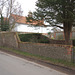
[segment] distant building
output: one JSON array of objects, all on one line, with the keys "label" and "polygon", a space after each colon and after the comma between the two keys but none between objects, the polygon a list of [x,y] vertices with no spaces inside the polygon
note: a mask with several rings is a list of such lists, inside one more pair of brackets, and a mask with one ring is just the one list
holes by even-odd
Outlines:
[{"label": "distant building", "polygon": [[15,25],[12,31],[18,31],[17,26],[20,26],[25,25],[26,26],[31,25],[35,26],[39,24],[41,27],[44,23],[44,21],[42,20],[33,21],[30,23],[29,21],[28,23],[26,17],[13,14],[12,13],[9,20],[11,25],[15,24]]},{"label": "distant building", "polygon": [[[59,40],[60,39],[64,39],[64,32],[62,31],[60,32],[54,32],[53,35],[54,39]],[[75,30],[73,30],[70,35],[70,37],[71,39],[75,39]],[[74,29],[74,28],[73,27],[73,29]]]}]

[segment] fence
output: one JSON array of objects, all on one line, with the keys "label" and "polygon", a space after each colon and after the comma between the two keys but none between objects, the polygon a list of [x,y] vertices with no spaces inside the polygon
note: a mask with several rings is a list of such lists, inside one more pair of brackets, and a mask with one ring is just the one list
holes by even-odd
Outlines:
[{"label": "fence", "polygon": [[[57,44],[66,45],[66,41],[64,40],[56,40],[50,39],[50,44]],[[72,41],[69,41],[69,45],[72,45]]]}]

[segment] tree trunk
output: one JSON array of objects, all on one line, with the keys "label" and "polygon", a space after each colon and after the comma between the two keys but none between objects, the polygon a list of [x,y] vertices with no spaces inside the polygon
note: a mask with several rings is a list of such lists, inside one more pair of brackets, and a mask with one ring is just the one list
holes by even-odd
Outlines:
[{"label": "tree trunk", "polygon": [[72,25],[69,24],[71,23],[65,23],[64,26],[64,33],[66,44],[69,44],[67,45],[71,44],[70,41],[70,34],[72,29]]}]

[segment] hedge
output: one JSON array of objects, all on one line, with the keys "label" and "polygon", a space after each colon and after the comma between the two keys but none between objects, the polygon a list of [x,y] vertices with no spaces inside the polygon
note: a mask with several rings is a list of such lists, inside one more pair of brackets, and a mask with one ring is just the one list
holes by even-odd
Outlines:
[{"label": "hedge", "polygon": [[19,34],[20,40],[23,42],[29,42],[42,43],[50,43],[49,38],[39,33],[33,33],[31,34]]}]

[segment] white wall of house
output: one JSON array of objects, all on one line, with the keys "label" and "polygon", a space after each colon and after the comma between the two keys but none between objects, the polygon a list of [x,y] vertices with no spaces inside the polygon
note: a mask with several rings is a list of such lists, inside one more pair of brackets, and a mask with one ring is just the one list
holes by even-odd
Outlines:
[{"label": "white wall of house", "polygon": [[42,33],[47,33],[51,31],[51,28],[49,27],[34,27],[30,25],[24,24],[17,24],[16,22],[16,26],[13,30],[13,31],[22,32],[29,32]]}]

